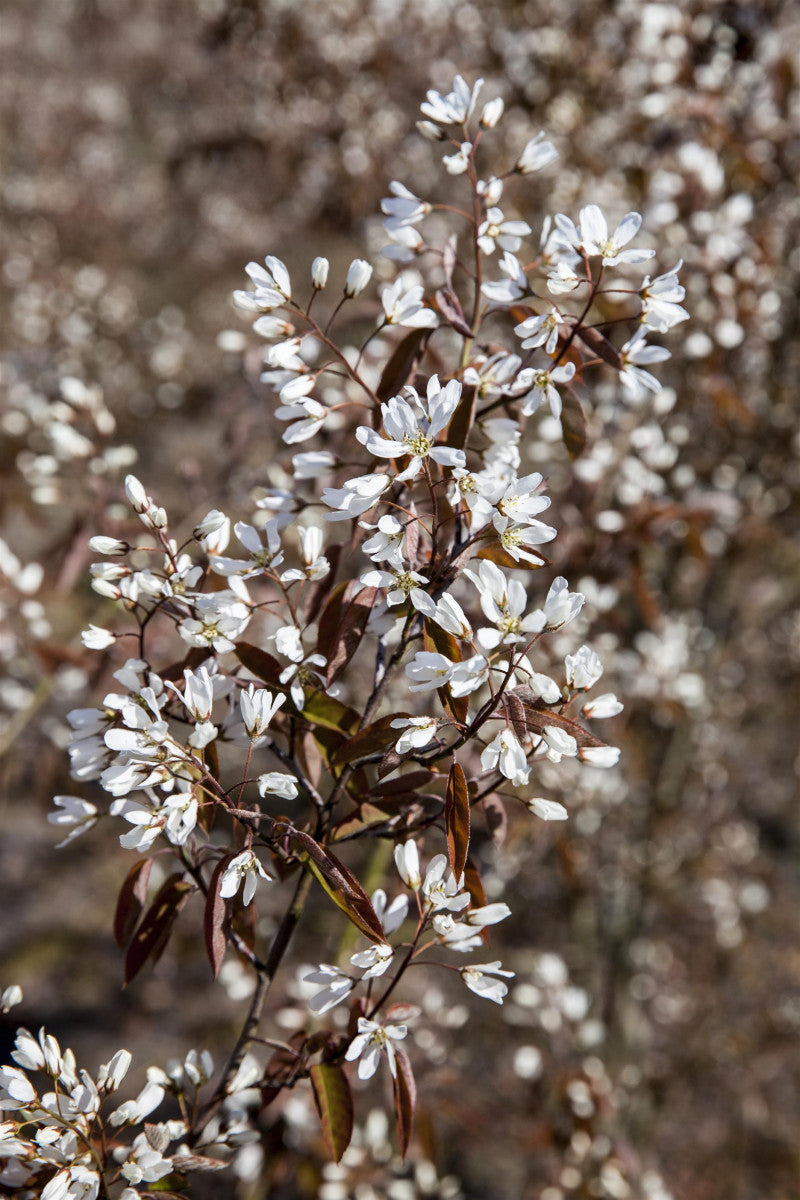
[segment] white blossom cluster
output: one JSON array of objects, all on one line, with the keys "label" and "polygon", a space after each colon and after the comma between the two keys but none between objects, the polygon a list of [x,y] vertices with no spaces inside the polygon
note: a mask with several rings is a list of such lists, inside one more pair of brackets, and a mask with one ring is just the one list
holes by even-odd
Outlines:
[{"label": "white blossom cluster", "polygon": [[[468,856],[472,807],[497,792],[544,821],[567,819],[565,805],[538,794],[540,771],[568,760],[608,769],[620,755],[583,722],[617,717],[623,706],[612,691],[588,697],[605,672],[598,652],[562,631],[582,614],[586,596],[553,572],[545,550],[557,537],[544,473],[523,462],[529,420],[544,406],[567,436],[578,428],[592,378],[611,370],[621,404],[660,388],[650,369],[669,353],[648,340],[687,318],[676,267],[652,279],[638,270],[655,252],[635,247],[642,217],[628,212],[614,227],[595,203],[584,206],[577,221],[557,213],[536,236],[526,221],[506,214],[505,181],[548,169],[558,154],[543,133],[532,138],[505,173],[481,175],[482,144],[504,115],[500,99],[478,105],[481,86],[456,77],[451,94],[428,93],[419,130],[444,149],[443,169],[469,197],[463,210],[424,200],[396,181],[382,205],[387,243],[380,266],[355,258],[327,315],[318,314],[333,276],[326,258],[314,258],[305,288],[273,254],[245,268],[252,287],[233,296],[264,343],[262,380],[277,397],[276,418],[291,456],[291,487],[262,489],[249,522],[212,508],[183,540],[175,533],[166,510],[132,474],[124,488],[140,532],[92,536],[92,589],[129,621],[90,626],[81,637],[86,648],[115,657],[114,685],[99,705],[70,711],[72,773],[85,795],[58,795],[50,819],[71,840],[108,814],[123,823],[119,842],[140,855],[172,853],[182,889],[206,895],[206,939],[216,975],[227,937],[258,973],[275,972],[219,915],[247,908],[276,873],[309,870],[370,941],[342,966],[323,962],[305,978],[316,1017],[348,1000],[354,1020],[348,1044],[326,1050],[368,1080],[384,1056],[392,1077],[407,1071],[403,1042],[414,1008],[388,1003],[405,972],[424,953],[482,951],[487,929],[511,914],[505,902],[486,902]],[[389,837],[407,895],[367,894],[337,859],[338,841]],[[372,280],[389,262],[400,269],[373,305],[377,321],[360,348],[338,345],[335,322],[345,304],[368,304]],[[468,990],[501,1006],[514,973],[495,960],[460,965],[427,957],[426,964],[456,972]],[[591,317],[600,298],[626,296],[626,340],[617,348]],[[425,220],[445,208],[457,227],[442,248],[424,240]],[[418,847],[446,834],[449,853],[432,853],[423,874]],[[48,1200],[71,1193],[73,1166],[65,1167]],[[506,349],[482,328],[489,321],[506,330]],[[13,1075],[21,1100],[38,1105],[35,1092]],[[180,1131],[163,1142],[135,1153],[162,1155]],[[524,585],[540,569],[550,576],[547,588]],[[390,940],[410,919],[417,921],[409,940]],[[72,1096],[78,1086],[67,1068],[60,1087]]]},{"label": "white blossom cluster", "polygon": [[[75,1056],[42,1028],[37,1036],[20,1027],[11,1056],[14,1063],[0,1067],[0,1125],[0,1187],[24,1200],[92,1200],[112,1194],[122,1200],[135,1200],[152,1185],[183,1172],[222,1170],[256,1136],[247,1115],[248,1091],[258,1075],[248,1061],[232,1081],[222,1114],[208,1124],[201,1139],[190,1145],[188,1115],[215,1070],[210,1053],[190,1050],[183,1061],[171,1061],[166,1069],[149,1067],[145,1084],[134,1098],[121,1101],[118,1095],[132,1062],[130,1052],[121,1048],[94,1076],[76,1064]],[[171,1095],[185,1116],[154,1122],[149,1118]],[[0,997],[3,1012],[22,1000],[21,988],[11,986]]]}]

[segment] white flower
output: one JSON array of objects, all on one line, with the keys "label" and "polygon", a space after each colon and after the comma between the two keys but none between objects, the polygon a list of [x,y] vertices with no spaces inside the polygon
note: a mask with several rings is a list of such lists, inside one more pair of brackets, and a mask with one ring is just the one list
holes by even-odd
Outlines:
[{"label": "white flower", "polygon": [[53,803],[62,811],[55,811],[47,814],[48,823],[64,827],[73,827],[68,835],[56,848],[62,848],[75,838],[91,829],[98,819],[97,808],[92,804],[78,797],[67,795],[58,795],[53,797]]},{"label": "white flower", "polygon": [[232,640],[243,632],[250,619],[250,610],[230,592],[196,595],[192,600],[194,616],[183,620],[179,626],[179,634],[189,644],[223,653],[233,650],[235,644]]},{"label": "white flower", "polygon": [[553,581],[548,592],[543,609],[544,627],[553,630],[560,628],[574,619],[580,612],[585,600],[584,596],[581,592],[569,593],[567,580],[560,576]]},{"label": "white flower", "polygon": [[515,332],[522,340],[522,349],[528,349],[537,348],[543,345],[547,354],[552,356],[555,352],[558,336],[558,330],[563,319],[557,307],[551,307],[549,313],[530,317],[515,327]]},{"label": "white flower", "polygon": [[647,390],[658,393],[662,386],[658,379],[644,368],[649,365],[667,360],[671,355],[665,347],[651,346],[646,343],[646,328],[640,327],[631,339],[622,346],[620,353],[622,364],[620,371],[620,380],[629,391],[634,399],[641,398]]},{"label": "white flower", "polygon": [[234,304],[238,307],[250,312],[268,312],[284,304],[286,300],[291,299],[291,287],[289,275],[284,263],[274,256],[267,256],[265,260],[266,269],[254,262],[250,262],[245,269],[254,286],[254,290],[250,292],[238,290],[233,293]]},{"label": "white flower", "polygon": [[542,740],[546,748],[546,756],[550,762],[559,763],[564,756],[573,757],[577,755],[578,749],[576,739],[561,728],[555,727],[546,727],[543,732]]},{"label": "white flower", "polygon": [[272,694],[265,688],[256,688],[252,682],[246,690],[242,690],[239,695],[240,707],[243,721],[248,738],[257,744],[263,732],[269,725],[277,710],[282,706],[286,699],[285,694],[280,693]]},{"label": "white flower", "polygon": [[478,229],[478,244],[485,254],[491,255],[498,244],[503,249],[515,253],[521,246],[521,239],[532,232],[530,227],[526,222],[519,220],[506,220],[501,208],[491,207],[486,211],[486,217]]},{"label": "white flower", "polygon": [[689,312],[679,303],[685,298],[685,290],[678,280],[678,272],[683,264],[680,260],[675,267],[651,280],[649,275],[645,277],[640,290],[643,305],[640,319],[643,325],[658,332],[664,333],[682,321],[689,319]]},{"label": "white flower", "polygon": [[449,682],[450,691],[456,699],[470,694],[487,682],[489,674],[489,665],[487,659],[478,653],[471,658],[454,664]]},{"label": "white flower", "polygon": [[347,997],[354,987],[356,981],[334,966],[327,964],[320,964],[316,970],[307,973],[302,977],[304,982],[323,985],[322,990],[311,996],[308,1002],[312,1012],[321,1015],[328,1011]]},{"label": "white flower", "polygon": [[327,451],[310,451],[294,455],[292,459],[293,473],[295,481],[306,479],[316,479],[321,473],[329,471],[335,467],[337,461],[334,455]]},{"label": "white flower", "polygon": [[21,1003],[23,999],[23,992],[19,985],[13,984],[5,988],[0,995],[0,1012],[5,1013],[9,1012],[11,1008]]},{"label": "white flower", "polygon": [[496,281],[489,281],[483,284],[481,288],[482,294],[494,304],[509,304],[527,294],[529,290],[528,280],[522,267],[515,255],[506,250],[499,265],[499,271],[507,278]]},{"label": "white flower", "polygon": [[342,488],[324,488],[321,497],[322,502],[336,511],[325,514],[325,519],[331,521],[347,520],[360,516],[377,503],[384,491],[391,486],[393,481],[388,475],[378,474],[369,474],[347,481]]},{"label": "white flower", "polygon": [[363,979],[377,978],[384,974],[391,964],[393,955],[393,948],[386,943],[372,944],[366,949],[350,956],[350,963],[363,972]]},{"label": "white flower", "polygon": [[447,911],[460,911],[469,905],[470,898],[468,893],[460,890],[459,885],[450,869],[447,857],[441,853],[430,860],[422,885],[422,892],[428,903],[432,912]]},{"label": "white flower", "polygon": [[501,1005],[508,990],[507,985],[503,983],[500,977],[513,978],[514,972],[503,970],[499,960],[488,964],[473,964],[459,969],[462,978],[467,987],[476,994]]},{"label": "white flower", "polygon": [[293,799],[297,797],[298,793],[297,783],[294,776],[279,772],[269,772],[259,776],[257,780],[259,795],[264,798],[268,795],[274,795],[284,799]]},{"label": "white flower", "polygon": [[425,577],[418,572],[401,569],[397,571],[373,570],[366,572],[359,581],[368,587],[391,589],[387,593],[387,603],[391,606],[403,603],[408,599],[419,611],[428,598],[426,594],[418,585],[427,583]]},{"label": "white flower", "polygon": [[392,181],[388,187],[393,196],[381,200],[381,210],[385,215],[384,226],[388,232],[414,225],[423,219],[431,210],[431,205],[417,197],[398,181]]},{"label": "white flower", "polygon": [[582,714],[589,719],[603,719],[615,716],[623,711],[623,705],[614,693],[607,693],[594,698],[582,706]]},{"label": "white flower", "polygon": [[397,753],[403,754],[415,749],[421,749],[428,745],[435,735],[439,724],[435,718],[427,717],[413,717],[409,718],[398,718],[391,721],[391,727],[405,730],[394,746]]},{"label": "white flower", "polygon": [[600,746],[596,747],[583,747],[579,752],[581,761],[599,768],[609,768],[617,764],[621,753],[619,747],[607,746]]},{"label": "white flower", "polygon": [[503,114],[504,108],[504,101],[499,97],[485,103],[481,114],[480,123],[482,127],[488,129],[495,128],[499,122]]},{"label": "white flower", "polygon": [[452,155],[444,155],[442,161],[448,174],[455,176],[463,174],[468,170],[469,162],[469,158],[473,145],[470,141],[464,141],[460,145],[456,153]]},{"label": "white flower", "polygon": [[586,645],[582,645],[573,655],[567,655],[565,659],[566,677],[568,685],[578,690],[588,690],[598,681],[603,672],[603,667],[599,656]]},{"label": "white flower", "polygon": [[281,580],[283,584],[305,580],[316,581],[326,577],[330,570],[330,563],[321,553],[323,546],[323,533],[316,525],[307,527],[298,527],[297,532],[301,547],[301,554],[303,562],[303,569],[293,568],[282,573]]},{"label": "white flower", "polygon": [[360,522],[361,527],[369,530],[376,529],[376,533],[362,544],[362,550],[375,562],[387,561],[395,570],[402,570],[403,564],[403,554],[405,538],[405,528],[392,514],[386,514],[379,518],[377,525],[373,526],[365,522]]},{"label": "white flower", "polygon": [[253,898],[259,877],[266,880],[271,880],[271,876],[265,871],[255,854],[249,850],[245,850],[232,859],[223,873],[219,894],[223,899],[233,897],[244,883],[242,901],[245,906],[249,905]]},{"label": "white flower", "polygon": [[445,592],[438,601],[434,602],[428,594],[423,592],[416,600],[415,606],[423,615],[460,640],[471,641],[473,636],[473,631],[464,611],[459,604],[452,596]]},{"label": "white flower", "polygon": [[219,574],[227,576],[238,575],[245,579],[255,578],[276,567],[283,561],[278,522],[276,518],[267,522],[264,528],[265,546],[258,531],[253,526],[243,522],[237,522],[234,527],[237,538],[248,553],[248,559],[234,559],[213,554],[208,557],[213,570]]},{"label": "white flower", "polygon": [[356,438],[369,452],[378,457],[389,458],[411,456],[408,467],[394,478],[400,482],[415,478],[429,457],[441,465],[464,468],[466,459],[464,452],[447,446],[436,445],[435,440],[448,424],[461,399],[461,383],[457,380],[450,380],[443,389],[436,374],[428,380],[426,404],[421,400],[415,388],[407,385],[402,394],[381,405],[384,430],[388,436],[384,438],[369,426],[359,426],[356,431]]},{"label": "white flower", "polygon": [[527,784],[530,772],[524,750],[511,728],[505,728],[486,746],[481,755],[481,767],[485,772],[498,768],[505,777],[515,786]]},{"label": "white flower", "polygon": [[414,841],[409,841],[402,845],[396,845],[394,851],[394,860],[398,871],[404,883],[415,892],[421,885],[418,850]]},{"label": "white flower", "polygon": [[525,175],[540,170],[554,162],[558,157],[558,153],[552,143],[546,140],[544,131],[540,131],[536,136],[528,141],[516,162],[515,169],[518,173]]},{"label": "white flower", "polygon": [[391,903],[387,903],[387,896],[383,889],[378,889],[371,895],[371,901],[375,912],[387,935],[396,931],[402,924],[406,918],[409,907],[409,897],[404,893],[398,895]]},{"label": "white flower", "polygon": [[471,90],[461,75],[454,77],[452,92],[444,96],[432,89],[426,93],[426,101],[421,104],[422,114],[438,125],[461,125],[465,123],[473,111],[483,84],[483,79],[478,79]]},{"label": "white flower", "polygon": [[539,797],[535,797],[525,801],[526,806],[530,812],[544,820],[548,821],[553,820],[564,820],[568,819],[568,813],[565,807],[558,802]]},{"label": "white flower", "polygon": [[544,399],[548,402],[554,418],[558,419],[562,411],[562,402],[560,394],[555,385],[572,381],[576,371],[575,363],[569,362],[561,366],[555,367],[548,370],[537,370],[529,369],[518,376],[518,385],[524,384],[531,389],[523,400],[522,411],[523,415],[532,415]]},{"label": "white flower", "polygon": [[81,641],[86,648],[96,650],[103,650],[114,644],[117,639],[116,635],[105,629],[92,624],[90,624],[87,630],[82,631],[81,635]]},{"label": "white flower", "polygon": [[322,290],[326,286],[329,270],[329,262],[327,258],[319,256],[313,260],[311,269],[312,283],[315,290]]},{"label": "white flower", "polygon": [[[554,528],[537,521],[533,521],[526,525],[511,526],[506,524],[504,519],[502,523],[504,527],[500,531],[500,542],[503,547],[515,561],[523,560],[535,564],[540,564],[544,561],[541,556],[535,552],[531,553],[528,548],[548,542],[556,536],[557,532]],[[494,522],[496,527],[501,524],[495,517]]]},{"label": "white flower", "polygon": [[420,285],[404,290],[403,279],[399,278],[392,284],[381,292],[381,301],[384,311],[386,323],[411,328],[434,327],[437,323],[437,318],[433,310],[424,306],[422,302],[424,288]]},{"label": "white flower", "polygon": [[471,927],[481,929],[498,923],[511,915],[511,910],[505,902],[495,902],[469,911],[465,918],[466,924]]},{"label": "white flower", "polygon": [[293,662],[280,673],[279,680],[284,685],[288,684],[292,701],[298,711],[302,711],[305,705],[305,687],[310,686],[316,689],[324,686],[325,682],[324,678],[316,668],[323,668],[327,665],[325,658],[321,655],[314,653]]},{"label": "white flower", "polygon": [[440,653],[425,651],[417,651],[413,662],[406,664],[405,671],[411,681],[409,690],[413,692],[431,691],[442,686],[448,682],[455,664]]},{"label": "white flower", "polygon": [[591,204],[582,209],[580,215],[580,228],[581,242],[588,256],[600,255],[608,267],[623,263],[634,264],[643,262],[652,257],[656,251],[650,249],[626,250],[621,249],[637,235],[642,223],[641,215],[635,212],[630,212],[625,215],[612,235],[609,235],[606,219],[598,206]]},{"label": "white flower", "polygon": [[344,291],[347,298],[352,298],[359,294],[367,285],[372,275],[372,266],[364,260],[356,258],[352,261],[348,269]]},{"label": "white flower", "polygon": [[554,295],[560,295],[572,292],[582,283],[586,281],[583,277],[578,276],[572,263],[560,259],[553,263],[547,277],[548,290]]},{"label": "white flower", "polygon": [[94,536],[89,539],[88,546],[94,553],[103,554],[109,556],[122,555],[126,554],[131,547],[125,542],[114,538],[103,536]]},{"label": "white flower", "polygon": [[391,1075],[396,1076],[396,1065],[393,1041],[401,1040],[406,1037],[407,1029],[406,1025],[388,1025],[384,1026],[359,1016],[358,1025],[358,1033],[351,1043],[345,1055],[346,1061],[360,1060],[357,1073],[360,1079],[365,1080],[371,1078],[375,1073],[382,1053],[386,1054]]}]

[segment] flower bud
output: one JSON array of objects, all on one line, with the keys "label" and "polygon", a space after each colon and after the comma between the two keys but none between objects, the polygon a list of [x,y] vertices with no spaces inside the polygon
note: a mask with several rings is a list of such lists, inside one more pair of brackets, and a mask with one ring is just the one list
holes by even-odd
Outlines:
[{"label": "flower bud", "polygon": [[124,483],[126,494],[131,505],[137,513],[141,513],[147,510],[150,505],[150,501],[140,481],[134,475],[130,474],[126,476]]},{"label": "flower bud", "polygon": [[113,538],[99,535],[91,537],[88,543],[89,547],[93,552],[110,556],[115,555],[123,555],[127,553],[130,548],[129,544],[123,541]]},{"label": "flower bud", "polygon": [[502,116],[504,109],[504,102],[500,96],[484,104],[480,120],[480,123],[483,128],[492,129],[496,127]]},{"label": "flower bud", "polygon": [[367,286],[372,274],[372,266],[362,259],[354,259],[348,269],[345,286],[345,296],[352,298],[359,294]]},{"label": "flower bud", "polygon": [[329,260],[325,257],[317,257],[313,260],[311,269],[312,283],[315,290],[322,290],[326,285],[328,277],[329,267]]},{"label": "flower bud", "polygon": [[224,513],[219,510],[211,509],[206,515],[200,523],[193,529],[193,535],[196,540],[201,540],[209,535],[218,531],[225,523],[227,519]]},{"label": "flower bud", "polygon": [[427,140],[434,142],[444,140],[447,136],[445,131],[433,123],[428,121],[421,120],[416,123],[416,127],[419,133]]}]

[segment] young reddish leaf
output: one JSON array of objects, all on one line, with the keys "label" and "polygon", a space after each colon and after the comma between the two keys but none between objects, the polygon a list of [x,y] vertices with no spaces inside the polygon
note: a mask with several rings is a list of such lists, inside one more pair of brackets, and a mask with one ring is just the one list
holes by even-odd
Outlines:
[{"label": "young reddish leaf", "polygon": [[420,788],[429,784],[433,779],[442,777],[427,769],[411,771],[396,778],[376,785],[370,789],[370,795],[374,798],[385,798],[412,795]]},{"label": "young reddish leaf", "polygon": [[323,1134],[329,1152],[336,1163],[340,1161],[351,1140],[353,1125],[353,1104],[350,1086],[343,1068],[339,1064],[321,1063],[308,1068],[315,1104],[320,1120]]},{"label": "young reddish leaf", "polygon": [[571,459],[575,459],[583,453],[587,440],[587,425],[585,415],[577,396],[572,389],[567,388],[562,397],[563,403],[561,417],[563,440]]},{"label": "young reddish leaf", "polygon": [[289,835],[291,841],[298,843],[313,875],[333,901],[361,931],[371,941],[382,944],[386,941],[383,927],[367,895],[356,878],[339,859],[305,832],[293,829]]},{"label": "young reddish leaf", "polygon": [[195,888],[194,884],[184,878],[182,873],[178,872],[169,877],[162,885],[144,916],[126,954],[125,969],[125,985],[129,984],[150,958],[155,963],[165,948],[175,921],[180,911]]},{"label": "young reddish leaf", "polygon": [[343,550],[343,543],[332,543],[325,546],[325,556],[330,566],[330,570],[324,578],[313,584],[309,589],[305,607],[305,620],[308,625],[315,621],[334,586]]},{"label": "young reddish leaf", "polygon": [[521,685],[508,694],[518,697],[523,703],[527,728],[538,735],[544,734],[545,729],[554,727],[563,730],[575,739],[579,747],[601,747],[607,744],[572,718],[566,717],[547,708],[537,707],[539,699],[527,685]]},{"label": "young reddish leaf", "polygon": [[410,1142],[416,1106],[416,1086],[410,1062],[407,1053],[399,1047],[395,1047],[396,1073],[394,1080],[394,1099],[399,1145],[401,1156],[405,1158]]},{"label": "young reddish leaf", "polygon": [[114,936],[120,948],[126,948],[144,908],[152,865],[152,859],[142,859],[135,863],[126,876],[119,893],[113,923]]},{"label": "young reddish leaf", "polygon": [[354,589],[354,581],[343,581],[331,590],[319,615],[318,628],[318,633],[315,651],[327,659],[330,655],[334,645],[336,632],[341,621],[343,610]]},{"label": "young reddish leaf", "polygon": [[508,823],[506,809],[501,799],[497,796],[492,794],[483,798],[481,806],[492,840],[496,846],[501,846],[505,840]]},{"label": "young reddish leaf", "polygon": [[279,676],[283,668],[278,660],[262,649],[246,642],[237,642],[234,651],[240,662],[255,676],[275,688],[281,688],[279,681]]},{"label": "young reddish leaf", "polygon": [[424,353],[431,332],[429,328],[413,329],[397,345],[383,371],[376,392],[378,399],[384,402],[397,395],[414,373]]},{"label": "young reddish leaf", "polygon": [[470,833],[470,803],[467,785],[463,770],[458,763],[454,762],[451,767],[448,779],[444,811],[444,815],[449,859],[452,872],[456,880],[460,879],[465,866],[468,854]]},{"label": "young reddish leaf", "polygon": [[450,288],[438,290],[435,294],[434,299],[436,306],[441,314],[449,325],[464,337],[472,339],[476,335],[467,322],[460,304],[455,294]]},{"label": "young reddish leaf", "polygon": [[477,393],[475,386],[463,386],[461,399],[450,423],[446,440],[446,444],[457,449],[463,449],[466,445],[467,440],[474,418]]},{"label": "young reddish leaf", "polygon": [[216,978],[226,951],[226,939],[224,928],[227,910],[225,901],[219,894],[222,877],[229,860],[226,856],[217,865],[212,875],[206,898],[204,921],[204,933],[205,943],[213,978]]},{"label": "young reddish leaf", "polygon": [[580,325],[575,335],[600,358],[618,370],[623,366],[620,353],[599,329]]},{"label": "young reddish leaf", "polygon": [[349,601],[343,609],[340,622],[330,645],[326,677],[326,682],[329,686],[339,677],[355,653],[363,637],[364,631],[379,591],[371,587],[362,587]]},{"label": "young reddish leaf", "polygon": [[524,705],[518,695],[511,691],[504,694],[502,701],[508,716],[511,721],[515,734],[520,742],[524,741],[527,735],[527,730]]},{"label": "young reddish leaf", "polygon": [[530,548],[532,553],[540,557],[541,561],[532,563],[520,558],[519,562],[509,554],[498,540],[494,540],[482,547],[477,553],[478,559],[487,559],[506,570],[536,570],[549,564],[549,560],[542,554],[539,548]]},{"label": "young reddish leaf", "polygon": [[465,886],[471,897],[472,907],[477,908],[483,908],[487,903],[487,897],[481,881],[480,875],[471,857],[468,856],[465,867]]},{"label": "young reddish leaf", "polygon": [[335,766],[356,761],[363,757],[381,752],[389,745],[397,741],[400,731],[391,728],[391,722],[396,719],[409,716],[404,712],[397,712],[386,716],[367,726],[341,744],[331,757],[331,764]]}]

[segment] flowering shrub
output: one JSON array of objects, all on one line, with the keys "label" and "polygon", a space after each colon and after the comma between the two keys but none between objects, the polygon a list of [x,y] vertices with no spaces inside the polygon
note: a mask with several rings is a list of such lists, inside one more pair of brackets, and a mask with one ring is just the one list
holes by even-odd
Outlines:
[{"label": "flowering shrub", "polygon": [[[408,1035],[426,1020],[409,977],[412,967],[448,973],[477,997],[502,1006],[513,974],[488,949],[491,929],[512,915],[506,902],[486,894],[474,848],[473,814],[516,810],[530,822],[567,820],[567,806],[542,794],[542,766],[614,767],[620,755],[594,723],[619,715],[623,705],[612,692],[595,694],[605,668],[596,650],[576,640],[564,654],[562,630],[580,616],[586,597],[553,571],[546,551],[559,532],[547,493],[546,462],[526,462],[526,431],[540,413],[559,423],[570,454],[582,453],[595,380],[618,383],[618,404],[636,406],[661,388],[650,368],[669,355],[651,340],[687,318],[677,265],[654,277],[643,269],[656,252],[639,244],[641,216],[632,212],[611,223],[596,204],[546,220],[537,238],[527,221],[505,215],[506,189],[523,210],[526,177],[551,169],[558,153],[541,132],[495,175],[484,149],[504,110],[457,76],[451,94],[428,93],[418,128],[442,152],[447,200],[424,200],[397,181],[384,201],[385,257],[398,275],[371,301],[372,264],[355,258],[337,288],[327,258],[316,257],[302,286],[275,255],[246,267],[251,286],[233,295],[264,343],[262,381],[275,395],[287,453],[286,486],[262,488],[249,522],[213,508],[189,533],[174,529],[157,493],[129,474],[124,489],[140,528],[93,535],[92,588],[120,612],[109,628],[93,624],[82,634],[85,647],[114,657],[116,687],[96,706],[70,712],[72,774],[96,796],[58,795],[50,820],[66,832],[62,846],[107,817],[120,822],[120,845],[138,854],[120,889],[114,921],[127,984],[163,953],[190,898],[203,898],[205,947],[214,978],[234,957],[251,976],[249,1007],[238,1039],[220,1073],[205,1052],[150,1074],[137,1099],[105,1104],[121,1085],[131,1057],[121,1049],[93,1080],[48,1034],[18,1033],[13,1066],[2,1069],[4,1183],[30,1196],[147,1196],[149,1183],[183,1195],[190,1175],[241,1163],[259,1142],[258,1114],[308,1080],[330,1156],[339,1162],[354,1134],[352,1083],[384,1072],[391,1082],[398,1148],[405,1155],[412,1136],[417,1090]],[[309,1018],[286,1042],[262,1035],[275,981],[306,912],[331,902],[355,931],[336,960],[301,971]],[[553,957],[539,966],[557,1021],[586,1010]],[[292,888],[274,932],[264,937],[257,914],[267,893],[285,883]],[[356,303],[361,345],[341,341],[337,331]],[[155,1125],[147,1119],[170,1095],[173,1113]],[[591,1086],[573,1081],[584,1105]]]}]

